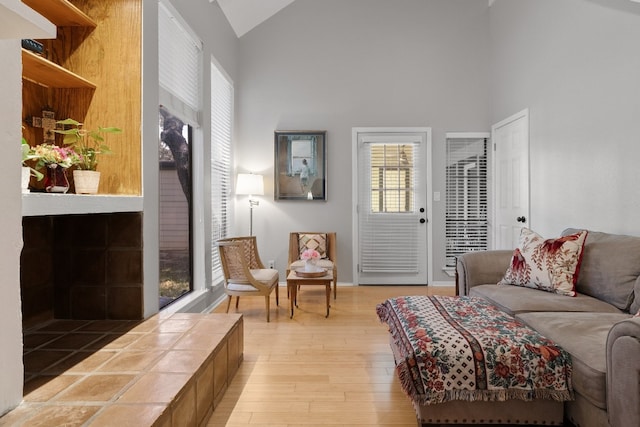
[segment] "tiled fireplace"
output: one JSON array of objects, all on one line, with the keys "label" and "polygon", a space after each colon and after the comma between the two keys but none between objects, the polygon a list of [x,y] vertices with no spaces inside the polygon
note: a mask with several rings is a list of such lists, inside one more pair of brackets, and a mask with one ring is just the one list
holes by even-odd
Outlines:
[{"label": "tiled fireplace", "polygon": [[23,352],[25,381],[22,404],[0,417],[0,425],[36,425],[45,426],[78,425],[104,427],[116,425],[157,426],[203,426],[218,405],[243,359],[243,320],[240,314],[158,313],[143,320],[142,213],[111,213],[36,215],[23,217],[23,249],[21,257],[21,283],[24,343]]},{"label": "tiled fireplace", "polygon": [[23,235],[24,245],[21,257],[21,284],[23,329],[54,319],[91,320],[139,320],[143,318],[143,265],[142,212],[127,213],[100,213],[96,214],[23,216]]}]

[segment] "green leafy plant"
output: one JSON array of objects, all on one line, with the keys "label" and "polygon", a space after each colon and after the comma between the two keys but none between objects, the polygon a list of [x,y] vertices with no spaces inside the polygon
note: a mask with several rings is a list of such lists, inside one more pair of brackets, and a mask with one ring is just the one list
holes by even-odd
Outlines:
[{"label": "green leafy plant", "polygon": [[31,176],[34,176],[39,182],[44,176],[42,173],[30,166],[24,163],[30,160],[38,160],[38,156],[35,152],[33,148],[32,148],[23,136],[21,141],[22,159],[22,166],[29,167]]},{"label": "green leafy plant", "polygon": [[84,170],[96,170],[98,163],[98,156],[102,154],[111,154],[112,152],[109,146],[103,143],[105,142],[103,135],[120,133],[123,131],[116,127],[100,127],[96,130],[88,130],[84,128],[84,124],[70,118],[56,122],[64,128],[53,132],[64,135],[64,144],[70,146],[81,156],[81,160],[77,164],[78,168]]}]

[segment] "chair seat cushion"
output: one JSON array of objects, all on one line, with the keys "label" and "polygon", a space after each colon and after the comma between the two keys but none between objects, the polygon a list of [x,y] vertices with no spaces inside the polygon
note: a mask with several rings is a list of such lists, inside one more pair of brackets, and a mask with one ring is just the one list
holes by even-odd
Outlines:
[{"label": "chair seat cushion", "polygon": [[249,284],[243,283],[228,283],[227,288],[227,290],[237,292],[242,292],[249,293],[253,292],[257,293],[260,291],[253,286]]},{"label": "chair seat cushion", "polygon": [[264,283],[266,285],[271,285],[278,282],[278,270],[274,269],[251,269],[250,271],[253,277],[257,280]]}]

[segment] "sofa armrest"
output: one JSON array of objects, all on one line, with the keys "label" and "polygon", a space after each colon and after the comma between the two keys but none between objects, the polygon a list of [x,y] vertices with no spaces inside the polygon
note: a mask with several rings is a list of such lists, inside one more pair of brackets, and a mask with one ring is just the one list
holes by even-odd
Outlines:
[{"label": "sofa armrest", "polygon": [[495,284],[502,279],[510,264],[513,250],[489,250],[487,251],[481,251],[469,252],[457,257],[456,267],[457,287],[459,295],[468,295],[470,288],[477,285],[488,284]]},{"label": "sofa armrest", "polygon": [[607,391],[607,409],[610,427],[640,426],[640,357],[640,317],[634,317],[617,323],[610,330],[607,339]]}]

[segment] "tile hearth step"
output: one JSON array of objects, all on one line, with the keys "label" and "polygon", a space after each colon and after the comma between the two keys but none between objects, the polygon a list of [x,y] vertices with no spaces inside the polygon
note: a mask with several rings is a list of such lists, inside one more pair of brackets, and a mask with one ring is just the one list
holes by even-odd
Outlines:
[{"label": "tile hearth step", "polygon": [[[159,314],[139,323],[128,331],[110,336],[85,346],[78,353],[85,353],[82,358],[72,356],[55,365],[60,372],[50,368],[50,374],[35,375],[26,383],[23,403],[0,418],[0,426],[53,425],[102,426],[124,425],[149,426],[204,425],[220,401],[243,359],[243,319],[241,314],[210,314],[177,313],[165,316]],[[56,351],[55,342],[45,345]],[[80,332],[74,331],[76,340]]]}]

